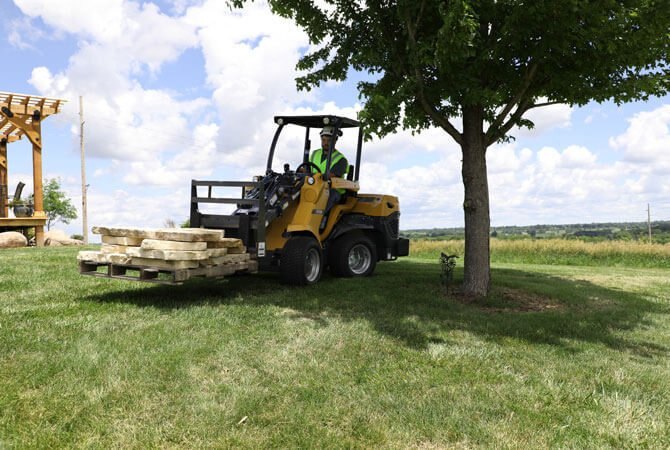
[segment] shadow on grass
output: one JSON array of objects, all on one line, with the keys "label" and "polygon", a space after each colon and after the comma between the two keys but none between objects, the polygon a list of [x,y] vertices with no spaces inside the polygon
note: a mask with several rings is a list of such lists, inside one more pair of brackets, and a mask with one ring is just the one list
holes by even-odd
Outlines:
[{"label": "shadow on grass", "polygon": [[[318,285],[300,288],[282,285],[275,274],[246,275],[219,280],[194,280],[181,286],[158,286],[144,285],[131,289],[123,282],[109,292],[89,296],[84,300],[107,303],[126,303],[144,307],[171,309],[207,305],[275,306],[290,311],[289,320],[312,320],[315,326],[327,326],[333,316],[345,320],[367,320],[381,333],[413,348],[424,349],[430,344],[445,342],[446,333],[452,330],[468,331],[493,341],[512,337],[532,343],[560,346],[567,351],[577,351],[575,341],[598,343],[645,357],[666,354],[669,349],[653,343],[626,338],[622,332],[649,325],[650,314],[668,314],[669,308],[637,294],[603,287],[589,282],[554,277],[543,273],[508,269],[493,269],[492,276],[495,287],[489,297],[476,303],[462,303],[446,295],[439,281],[439,265],[410,261],[380,264],[375,276],[362,279],[340,279],[325,275]],[[536,311],[521,311],[503,293],[509,289],[552,302],[550,308]]]}]

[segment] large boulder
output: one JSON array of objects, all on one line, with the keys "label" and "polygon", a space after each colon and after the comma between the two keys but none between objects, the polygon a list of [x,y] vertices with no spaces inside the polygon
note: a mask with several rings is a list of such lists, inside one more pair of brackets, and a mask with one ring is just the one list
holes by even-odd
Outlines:
[{"label": "large boulder", "polygon": [[44,238],[45,246],[62,246],[79,245],[83,245],[83,241],[75,239],[71,239],[66,233],[61,230],[50,230],[44,233]]},{"label": "large boulder", "polygon": [[7,232],[0,233],[0,248],[12,248],[25,247],[28,245],[28,241],[26,237],[22,234],[18,232],[11,231]]}]

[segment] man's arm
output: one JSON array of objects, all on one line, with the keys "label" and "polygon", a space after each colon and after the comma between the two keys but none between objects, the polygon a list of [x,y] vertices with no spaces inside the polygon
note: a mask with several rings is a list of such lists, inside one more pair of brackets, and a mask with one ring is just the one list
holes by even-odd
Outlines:
[{"label": "man's arm", "polygon": [[348,167],[348,162],[346,158],[341,158],[331,169],[331,174],[337,177],[343,177]]}]

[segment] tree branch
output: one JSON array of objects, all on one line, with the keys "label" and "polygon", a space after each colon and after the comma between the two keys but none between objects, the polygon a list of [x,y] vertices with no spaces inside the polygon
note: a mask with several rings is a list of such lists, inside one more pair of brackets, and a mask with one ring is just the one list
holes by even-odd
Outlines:
[{"label": "tree branch", "polygon": [[533,107],[532,102],[528,99],[521,101],[514,112],[510,117],[508,121],[500,127],[498,132],[493,133],[489,137],[490,127],[486,134],[486,145],[488,146],[496,142],[500,138],[506,135],[509,130],[520,120],[524,113]]},{"label": "tree branch", "polygon": [[513,98],[508,103],[505,107],[495,118],[486,133],[486,140],[493,142],[499,137],[497,132],[504,123],[505,119],[515,106],[521,103],[523,98],[526,94],[533,80],[538,67],[537,63],[533,62],[529,67],[529,68],[524,76],[522,86]]},{"label": "tree branch", "polygon": [[566,102],[554,101],[548,101],[550,102],[537,103],[532,105],[527,109],[534,109],[532,108],[542,107],[565,103]]},{"label": "tree branch", "polygon": [[414,26],[414,30],[418,29],[421,19],[422,18],[425,6],[425,0],[422,0],[420,7],[419,12],[417,16],[416,22]]},{"label": "tree branch", "polygon": [[538,103],[532,103],[527,100],[521,103],[517,109],[510,118],[500,129],[500,133],[497,133],[488,138],[488,131],[487,134],[487,145],[491,145],[498,139],[506,134],[527,111],[534,108],[562,104],[565,102],[553,101]]},{"label": "tree branch", "polygon": [[[417,62],[412,63],[415,81],[417,85],[418,95],[419,102],[424,110],[435,123],[443,129],[461,146],[463,142],[462,135],[451,123],[448,119],[442,116],[435,106],[430,103],[426,97],[423,80]],[[419,25],[425,2],[424,0],[421,5],[415,26],[412,25],[412,22],[409,16],[406,19],[409,40],[413,53],[418,56],[418,48],[416,40],[416,28],[414,27]]]}]

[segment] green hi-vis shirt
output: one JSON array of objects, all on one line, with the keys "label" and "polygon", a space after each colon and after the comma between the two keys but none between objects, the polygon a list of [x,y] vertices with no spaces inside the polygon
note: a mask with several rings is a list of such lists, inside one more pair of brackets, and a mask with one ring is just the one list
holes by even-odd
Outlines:
[{"label": "green hi-vis shirt", "polygon": [[[348,160],[338,150],[334,149],[331,161],[331,174],[337,177],[345,177],[349,169]],[[327,162],[327,152],[320,148],[313,152],[310,158],[310,162],[314,163],[319,168],[322,173],[325,173]]]}]

